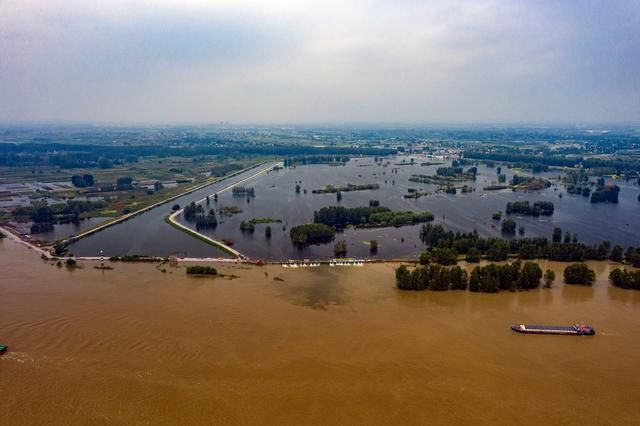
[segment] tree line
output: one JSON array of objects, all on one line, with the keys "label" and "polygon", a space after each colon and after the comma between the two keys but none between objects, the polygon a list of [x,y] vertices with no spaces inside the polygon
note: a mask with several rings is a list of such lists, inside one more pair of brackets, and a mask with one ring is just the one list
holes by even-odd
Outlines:
[{"label": "tree line", "polygon": [[[493,263],[482,266],[476,266],[469,275],[466,270],[458,266],[446,267],[436,264],[429,264],[417,266],[412,271],[403,264],[395,271],[396,287],[402,290],[419,291],[430,290],[435,291],[458,290],[468,290],[475,292],[497,293],[502,290],[516,291],[540,288],[542,278],[549,289],[555,279],[555,274],[552,270],[548,270],[543,273],[542,269],[536,262],[523,262],[517,260],[509,264],[498,265]],[[566,266],[563,274],[565,283],[591,286],[595,280],[595,272],[582,262]],[[610,278],[621,286],[625,285],[632,289],[636,284],[640,287],[640,271],[631,273],[614,269]]]},{"label": "tree line", "polygon": [[456,290],[469,290],[475,292],[484,292],[493,293],[503,290],[525,290],[539,288],[543,274],[542,270],[536,263],[516,261],[510,264],[502,265],[491,264],[475,267],[469,275],[463,268],[456,266],[447,268],[437,264],[430,264],[418,266],[411,271],[403,264],[396,271],[396,284],[399,289],[416,291],[427,290],[437,291]]},{"label": "tree line", "polygon": [[514,202],[508,202],[506,205],[506,214],[518,214],[528,216],[532,216],[536,217],[541,215],[545,216],[549,216],[553,215],[554,211],[554,206],[553,202],[547,201],[536,201],[532,204],[529,203],[529,201],[518,201]]},{"label": "tree line", "polygon": [[487,238],[480,237],[477,231],[466,233],[448,231],[440,224],[425,223],[420,229],[420,238],[429,250],[443,248],[455,250],[456,255],[466,255],[466,261],[477,262],[483,256],[492,261],[500,261],[505,260],[511,255],[515,255],[524,260],[541,258],[550,260],[578,262],[586,260],[610,260],[620,262],[624,260],[636,266],[640,266],[640,248],[629,247],[625,250],[619,245],[611,246],[610,242],[604,241],[596,245],[588,245],[578,242],[576,234],[572,236],[568,233],[563,234],[560,228],[555,228],[551,240],[545,237],[504,239],[495,237]]}]

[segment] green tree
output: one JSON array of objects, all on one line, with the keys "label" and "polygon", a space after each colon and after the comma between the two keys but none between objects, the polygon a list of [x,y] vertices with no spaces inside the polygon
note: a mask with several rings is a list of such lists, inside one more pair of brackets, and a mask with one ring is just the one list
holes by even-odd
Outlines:
[{"label": "green tree", "polygon": [[346,241],[342,240],[337,242],[334,246],[334,256],[338,258],[345,257],[347,254],[347,246]]},{"label": "green tree", "polygon": [[623,248],[619,245],[615,245],[612,249],[610,255],[610,259],[615,262],[622,262],[623,258]]},{"label": "green tree", "polygon": [[465,261],[471,263],[479,263],[480,261],[480,254],[479,250],[475,247],[471,247],[468,251],[466,257],[465,256]]},{"label": "green tree", "polygon": [[516,227],[516,222],[511,219],[506,219],[502,221],[501,230],[502,234],[506,235],[511,236],[515,235]]},{"label": "green tree", "polygon": [[537,263],[531,262],[526,262],[523,266],[520,272],[519,281],[519,287],[523,289],[531,289],[538,288],[540,284],[540,281],[543,275],[543,271]]},{"label": "green tree", "polygon": [[564,271],[564,279],[567,284],[585,285],[590,286],[594,284],[596,276],[594,271],[588,267],[586,263],[576,263],[567,266]]},{"label": "green tree", "polygon": [[448,270],[450,284],[452,289],[457,290],[466,290],[468,286],[468,276],[467,271],[458,266],[454,266]]},{"label": "green tree", "polygon": [[555,273],[552,269],[547,269],[544,274],[543,279],[544,277],[544,287],[547,288],[551,288],[552,284],[555,279]]},{"label": "green tree", "polygon": [[457,264],[458,258],[458,254],[455,249],[443,248],[437,248],[432,250],[431,255],[434,262],[443,265],[453,265]]},{"label": "green tree", "polygon": [[493,261],[502,261],[507,259],[510,251],[510,247],[508,242],[500,240],[496,240],[490,247],[487,252],[487,259]]},{"label": "green tree", "polygon": [[376,254],[378,250],[378,244],[377,240],[372,240],[369,242],[369,246],[370,254],[372,255]]},{"label": "green tree", "polygon": [[412,274],[405,265],[401,265],[396,271],[395,275],[396,277],[396,284],[399,289],[406,290],[412,290]]},{"label": "green tree", "polygon": [[557,227],[555,228],[554,228],[552,236],[552,242],[557,243],[561,242],[562,238],[562,232],[561,228]]}]

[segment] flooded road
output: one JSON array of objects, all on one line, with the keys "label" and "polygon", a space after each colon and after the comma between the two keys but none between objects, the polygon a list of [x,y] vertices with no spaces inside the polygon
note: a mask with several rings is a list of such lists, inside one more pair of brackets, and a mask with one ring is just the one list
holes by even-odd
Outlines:
[{"label": "flooded road", "polygon": [[[376,264],[361,268],[320,268],[292,270],[274,267],[219,266],[221,273],[238,275],[237,279],[186,278],[184,268],[143,264],[114,264],[114,271],[98,271],[87,261],[82,269],[71,271],[50,265],[26,249],[6,239],[0,242],[0,301],[0,341],[10,345],[10,352],[0,357],[0,378],[4,391],[0,403],[0,421],[4,424],[411,424],[637,424],[640,420],[640,407],[637,402],[640,379],[640,293],[612,288],[605,282],[611,265],[594,263],[599,278],[594,288],[577,288],[556,283],[553,289],[518,293],[476,294],[465,292],[400,292],[394,288],[394,264]],[[595,325],[598,334],[593,337],[520,335],[509,331],[514,322],[568,324],[582,320]],[[551,266],[560,277],[564,264],[541,262],[543,268]]]}]

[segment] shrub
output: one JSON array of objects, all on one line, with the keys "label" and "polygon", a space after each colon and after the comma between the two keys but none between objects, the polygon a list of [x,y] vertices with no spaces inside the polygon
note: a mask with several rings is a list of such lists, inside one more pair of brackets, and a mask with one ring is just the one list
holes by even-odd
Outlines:
[{"label": "shrub", "polygon": [[217,271],[214,267],[206,266],[194,265],[196,266],[191,266],[187,267],[186,272],[187,274],[192,275],[217,275]]},{"label": "shrub", "polygon": [[454,249],[441,248],[437,248],[432,251],[431,255],[434,262],[443,265],[453,265],[457,264],[458,258],[458,252]]},{"label": "shrub", "polygon": [[548,268],[545,272],[543,277],[545,282],[544,287],[547,288],[551,288],[552,284],[555,279],[555,272],[549,269]]},{"label": "shrub", "polygon": [[595,281],[595,272],[591,269],[584,263],[576,263],[567,266],[564,271],[564,279],[567,284],[584,285],[591,286]]}]

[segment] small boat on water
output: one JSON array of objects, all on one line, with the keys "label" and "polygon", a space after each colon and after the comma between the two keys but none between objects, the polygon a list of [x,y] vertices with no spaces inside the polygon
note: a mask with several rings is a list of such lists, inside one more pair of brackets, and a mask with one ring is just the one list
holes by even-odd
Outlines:
[{"label": "small boat on water", "polygon": [[0,342],[0,355],[4,353],[8,350],[8,345],[2,344]]},{"label": "small boat on water", "polygon": [[511,326],[512,330],[519,333],[540,334],[572,335],[595,335],[595,329],[591,326],[584,324],[577,324],[570,326],[555,326],[535,325],[518,324]]}]

